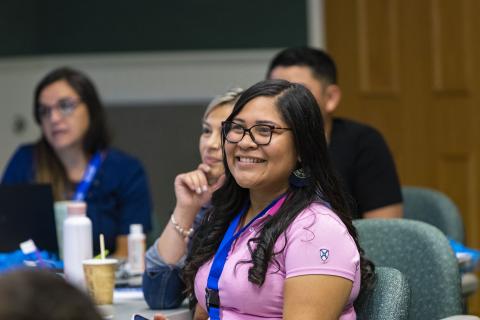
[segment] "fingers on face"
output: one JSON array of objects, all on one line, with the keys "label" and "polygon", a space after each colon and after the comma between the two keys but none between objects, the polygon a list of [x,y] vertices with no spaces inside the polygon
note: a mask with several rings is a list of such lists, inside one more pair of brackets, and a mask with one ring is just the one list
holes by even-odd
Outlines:
[{"label": "fingers on face", "polygon": [[196,170],[189,173],[183,175],[182,180],[185,185],[193,192],[198,193],[196,194],[201,194],[207,191],[208,191],[208,183],[206,175],[203,171],[199,170]]}]

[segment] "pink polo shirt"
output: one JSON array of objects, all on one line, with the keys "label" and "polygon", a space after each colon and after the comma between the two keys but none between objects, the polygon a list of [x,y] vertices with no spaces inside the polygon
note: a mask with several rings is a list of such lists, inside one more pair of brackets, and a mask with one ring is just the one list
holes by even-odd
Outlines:
[{"label": "pink polo shirt", "polygon": [[[266,215],[254,222],[236,241],[229,252],[219,284],[219,292],[221,304],[220,313],[222,319],[234,320],[239,319],[282,319],[283,313],[283,287],[286,278],[304,275],[331,275],[343,277],[353,282],[353,286],[347,303],[344,308],[340,320],[357,319],[353,304],[358,295],[360,286],[360,256],[354,241],[343,223],[336,214],[320,203],[314,203],[300,213],[286,231],[287,241],[284,252],[276,257],[279,263],[280,271],[275,264],[270,263],[264,284],[260,287],[248,281],[248,270],[252,264],[236,264],[243,260],[250,260],[251,256],[247,246],[247,241],[261,231],[262,225],[270,216]],[[205,290],[209,272],[212,264],[211,260],[198,270],[195,280],[195,293],[199,303],[206,309],[205,298]],[[281,251],[285,242],[284,237],[280,236],[276,242],[274,251]]]}]

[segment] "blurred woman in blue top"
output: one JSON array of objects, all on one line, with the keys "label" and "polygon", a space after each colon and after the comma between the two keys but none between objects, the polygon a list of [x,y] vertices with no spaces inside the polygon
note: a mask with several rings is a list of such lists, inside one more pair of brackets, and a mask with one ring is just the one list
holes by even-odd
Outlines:
[{"label": "blurred woman in blue top", "polygon": [[98,252],[98,235],[104,233],[106,248],[113,254],[120,257],[127,256],[127,236],[130,224],[139,223],[143,225],[145,231],[151,230],[151,199],[145,171],[138,160],[118,150],[110,148],[110,139],[106,123],[105,113],[95,86],[89,78],[81,72],[67,67],[63,67],[51,71],[40,81],[35,90],[33,114],[36,122],[41,127],[41,136],[36,143],[20,146],[11,159],[2,179],[2,184],[35,183],[49,183],[52,187],[55,200],[82,200],[87,202],[87,215],[92,221],[94,245],[94,250]]}]

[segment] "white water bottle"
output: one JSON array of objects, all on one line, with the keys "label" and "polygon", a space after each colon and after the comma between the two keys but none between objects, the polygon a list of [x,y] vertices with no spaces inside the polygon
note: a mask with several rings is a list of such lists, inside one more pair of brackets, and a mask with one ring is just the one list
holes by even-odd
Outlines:
[{"label": "white water bottle", "polygon": [[86,202],[76,201],[68,204],[67,207],[67,217],[64,221],[63,228],[63,240],[64,270],[65,278],[71,283],[84,290],[86,287],[82,261],[86,259],[91,259],[93,246],[92,241],[92,225],[90,220],[86,215]]},{"label": "white water bottle", "polygon": [[131,274],[139,274],[143,273],[144,269],[145,245],[145,235],[143,232],[143,228],[141,224],[131,224],[130,227],[130,232],[128,236],[128,260],[129,270]]}]

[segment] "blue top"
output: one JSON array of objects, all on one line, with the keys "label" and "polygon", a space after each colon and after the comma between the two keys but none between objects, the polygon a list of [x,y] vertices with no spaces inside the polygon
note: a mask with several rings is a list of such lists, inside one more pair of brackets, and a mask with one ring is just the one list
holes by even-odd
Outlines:
[{"label": "blue top", "polygon": [[[151,231],[151,221],[152,203],[146,174],[140,162],[135,158],[115,149],[111,148],[107,150],[106,155],[89,189],[85,200],[87,204],[87,216],[92,220],[94,252],[99,253],[99,234],[103,232],[105,239],[105,246],[112,254],[116,248],[116,236],[129,234],[129,224],[142,224],[145,232]],[[0,183],[8,184],[35,183],[34,144],[20,146],[10,160]]]}]

